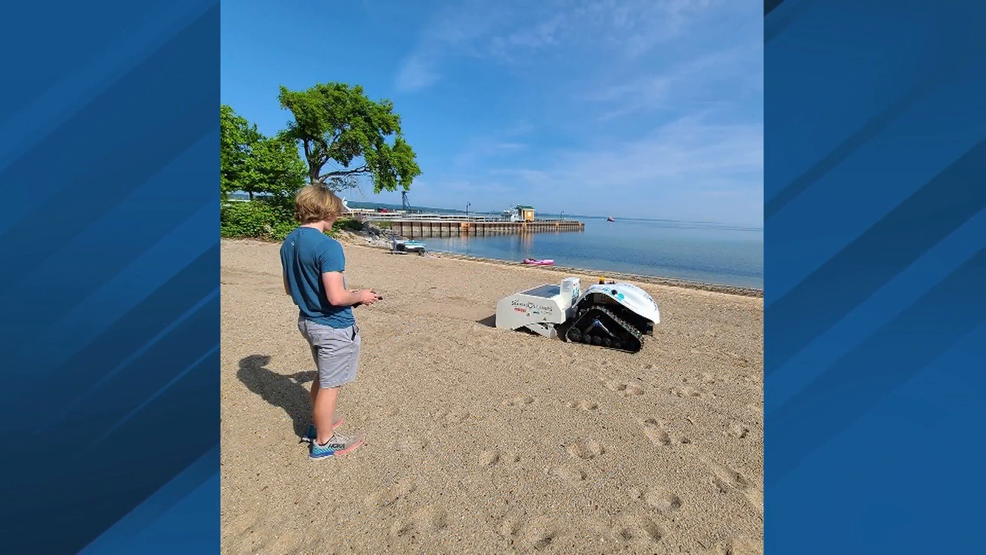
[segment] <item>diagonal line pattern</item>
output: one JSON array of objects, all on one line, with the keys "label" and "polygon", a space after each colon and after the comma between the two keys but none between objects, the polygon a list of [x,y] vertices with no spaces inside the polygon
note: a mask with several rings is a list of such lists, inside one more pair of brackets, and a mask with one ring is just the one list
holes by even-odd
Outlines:
[{"label": "diagonal line pattern", "polygon": [[781,4],[785,1],[783,0],[764,0],[764,17],[768,16],[772,12]]},{"label": "diagonal line pattern", "polygon": [[[151,500],[159,510],[144,513],[146,526],[130,538],[136,542],[199,539],[200,546],[219,547],[214,531],[186,526],[188,513],[213,524],[218,516],[216,457],[219,447],[219,295],[213,294],[205,304],[150,345],[146,343],[217,287],[219,250],[214,218],[186,219],[209,206],[219,215],[209,177],[217,168],[218,121],[214,111],[219,101],[219,2],[186,0],[154,8],[113,0],[106,6],[33,7],[45,40],[38,41],[33,19],[20,18],[16,4],[7,10],[10,21],[23,24],[0,40],[9,46],[9,73],[20,86],[0,112],[0,128],[13,132],[0,141],[0,188],[14,188],[9,217],[0,222],[3,265],[14,270],[0,273],[0,331],[9,341],[0,343],[0,358],[7,364],[0,402],[5,411],[0,441],[15,456],[0,456],[0,527],[6,532],[2,551],[14,553],[76,552],[211,451],[212,472],[199,472],[184,485],[194,488],[184,495],[175,490]],[[153,245],[186,221],[183,231],[202,235],[183,251],[154,249]],[[35,427],[101,378],[105,379],[74,407],[71,417],[49,431]],[[59,337],[73,333],[73,326],[88,326],[67,352],[51,357],[32,357],[32,351],[60,349]],[[81,457],[72,449],[102,435],[101,441]],[[95,318],[86,317],[85,306],[98,312],[107,298],[112,309]],[[113,376],[104,374],[136,352]],[[139,256],[164,254],[150,264]],[[150,270],[156,278],[141,281]],[[140,547],[123,543],[124,551]]]},{"label": "diagonal line pattern", "polygon": [[[50,152],[57,151],[62,143],[88,145],[73,153],[73,158],[84,155],[91,157],[84,166],[73,168],[73,179],[61,182],[63,187],[97,184],[101,185],[82,198],[75,195],[62,195],[29,214],[20,222],[0,235],[0,242],[14,246],[5,257],[22,271],[0,273],[0,291],[8,291],[20,276],[30,273],[71,238],[58,226],[37,226],[36,221],[72,221],[77,230],[83,230],[122,202],[135,183],[143,183],[156,174],[191,144],[217,127],[213,105],[204,96],[173,111],[168,118],[139,118],[137,114],[119,110],[119,106],[132,106],[133,111],[153,108],[133,102],[132,98],[157,98],[174,75],[187,70],[185,44],[196,42],[213,32],[218,16],[218,7],[214,6],[129,74],[108,89],[84,109],[75,115],[38,146],[0,173],[0,183],[28,183],[36,179],[38,167],[50,167]],[[101,141],[91,141],[92,131],[104,129],[109,125],[125,125],[120,121],[127,118],[143,122],[127,135],[109,134]],[[26,246],[44,244],[46,249],[26,248]],[[146,143],[154,141],[155,148],[146,148]],[[115,119],[107,120],[107,114],[113,114]],[[61,171],[56,167],[48,171]]]},{"label": "diagonal line pattern", "polygon": [[764,208],[764,218],[768,220],[798,197],[813,184],[874,137],[883,131],[892,122],[898,118],[932,90],[941,84],[948,75],[959,70],[972,60],[969,52],[936,66],[935,70],[917,85],[883,111],[871,119],[861,128],[832,150],[824,157],[782,189],[766,202]]},{"label": "diagonal line pattern", "polygon": [[[218,206],[206,200],[174,198],[175,193],[153,194],[155,188],[167,187],[168,181],[183,177],[191,168],[201,164],[203,147],[212,142],[199,140],[162,172],[140,187],[118,207],[93,224],[83,233],[71,238],[65,246],[50,253],[35,271],[21,276],[17,287],[0,294],[0,310],[16,310],[30,298],[31,309],[16,322],[0,322],[0,329],[10,342],[0,346],[0,359],[8,358],[25,343],[38,336],[38,332],[53,324],[51,316],[59,311],[69,312],[81,304],[89,294],[116,276],[158,240],[175,231],[177,223],[212,205],[212,214],[218,213]],[[73,277],[59,286],[60,296],[45,295],[50,288],[45,276],[56,275],[71,267]],[[114,244],[112,253],[106,253],[106,244]],[[121,229],[129,230],[121,237]],[[206,137],[219,138],[211,133]],[[198,232],[197,242],[203,239]],[[156,202],[147,202],[157,196]]]},{"label": "diagonal line pattern", "polygon": [[135,360],[143,355],[163,338],[182,325],[191,317],[197,313],[213,299],[219,295],[219,287],[197,302],[176,320],[160,331],[145,344],[130,354],[116,366],[102,376],[80,395],[53,416],[47,427],[52,428],[67,417],[79,404],[86,400],[120,372],[132,364]]},{"label": "diagonal line pattern", "polygon": [[769,420],[776,410],[828,369],[837,361],[906,309],[970,258],[981,246],[981,238],[986,236],[986,209],[982,209],[959,229],[933,248],[858,306],[825,333],[814,339],[770,379],[764,407],[765,418]]},{"label": "diagonal line pattern", "polygon": [[[203,361],[176,381],[172,379],[177,369],[185,368],[200,353],[218,340],[218,301],[213,301],[210,309],[182,328],[168,345],[162,344],[137,362],[143,371],[128,381],[114,384],[113,390],[92,401],[85,416],[58,430],[60,435],[78,442],[99,434],[109,425],[120,422],[116,433],[106,437],[89,456],[77,457],[68,466],[59,458],[37,456],[57,447],[47,435],[29,438],[18,447],[33,460],[30,473],[21,473],[20,484],[2,487],[5,493],[13,488],[16,502],[0,507],[0,513],[8,522],[16,522],[24,538],[36,542],[37,552],[50,552],[50,543],[73,544],[78,549],[148,496],[206,450],[217,444],[219,413],[215,397],[219,382],[218,354],[214,351]],[[59,536],[41,539],[31,537],[51,528],[59,529]],[[119,415],[128,414],[138,405],[143,405],[135,418],[120,420]],[[175,426],[176,413],[181,415],[181,421],[194,422],[195,426]],[[79,513],[71,508],[98,506],[98,511]],[[82,488],[66,488],[65,484],[87,484]],[[157,396],[149,403],[141,403],[156,392]],[[170,381],[171,387],[160,387]]]},{"label": "diagonal line pattern", "polygon": [[147,498],[125,516],[102,533],[93,541],[80,551],[80,555],[94,555],[98,553],[124,553],[126,544],[192,493],[217,476],[220,465],[220,446],[216,444],[174,478]]},{"label": "diagonal line pattern", "polygon": [[986,295],[982,294],[981,287],[986,281],[986,248],[982,248],[976,254],[920,299],[868,339],[839,360],[832,368],[773,414],[767,421],[771,445],[783,447],[771,449],[767,487],[783,479],[823,444],[844,431],[887,396],[931,363],[986,319]]},{"label": "diagonal line pattern", "polygon": [[[0,388],[7,409],[22,415],[22,419],[0,428],[0,440],[15,441],[18,434],[31,433],[37,422],[48,422],[50,407],[70,403],[80,391],[86,390],[108,368],[112,368],[181,316],[188,308],[215,288],[215,280],[203,278],[218,274],[219,253],[218,240],[213,246],[199,256],[89,343],[57,367],[35,367],[32,361],[22,361],[26,368],[19,374],[9,376],[5,388]],[[33,401],[40,396],[45,396],[50,404],[42,405]],[[49,388],[48,383],[59,383],[61,388]],[[30,431],[22,426],[31,426]]]},{"label": "diagonal line pattern", "polygon": [[[986,205],[986,187],[977,186],[986,179],[986,141],[982,141],[917,191],[767,309],[766,315],[771,337],[765,357],[765,375],[769,376],[816,337],[840,320],[850,311],[946,236],[953,232]],[[812,315],[810,319],[803,318],[807,313]]]},{"label": "diagonal line pattern", "polygon": [[[215,3],[211,0],[194,0],[194,3],[186,1],[150,6],[149,10],[157,10],[146,15],[132,27],[126,29],[118,42],[84,67],[75,68],[74,72],[35,97],[30,104],[0,124],[0,170],[35,145],[63,122],[62,118],[77,111],[121,75],[130,71],[152,52],[158,49],[195,18]],[[31,190],[30,194],[21,191],[24,200],[38,202],[46,198],[48,191]]]},{"label": "diagonal line pattern", "polygon": [[70,327],[75,331],[70,337],[63,337],[58,350],[48,349],[45,332],[40,335],[33,329],[34,337],[14,353],[15,360],[29,359],[35,362],[32,368],[57,368],[114,323],[156,291],[216,243],[216,239],[203,237],[202,230],[213,224],[218,207],[206,206],[196,211],[192,216],[179,224],[156,243],[146,249],[123,269],[85,294],[78,295],[80,299],[78,306],[65,308],[63,317],[50,323],[47,329]]},{"label": "diagonal line pattern", "polygon": [[88,446],[87,451],[91,450],[132,418],[144,408],[156,399],[191,371],[197,368],[210,356],[218,351],[220,346],[217,344],[185,368],[160,389],[141,403],[109,428]]},{"label": "diagonal line pattern", "polygon": [[[783,10],[775,14],[764,22],[764,44],[768,43],[778,36],[792,23],[803,15],[812,4],[812,0],[799,0],[788,6]],[[778,5],[784,1],[780,0],[777,4]],[[771,12],[775,11],[772,8]]]}]

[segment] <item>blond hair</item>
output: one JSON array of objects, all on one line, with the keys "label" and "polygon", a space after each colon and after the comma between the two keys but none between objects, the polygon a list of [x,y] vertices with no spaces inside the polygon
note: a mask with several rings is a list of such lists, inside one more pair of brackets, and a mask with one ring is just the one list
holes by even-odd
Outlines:
[{"label": "blond hair", "polygon": [[305,186],[297,195],[295,201],[295,214],[298,221],[302,224],[308,224],[335,218],[342,214],[343,208],[341,200],[324,184],[317,183]]}]

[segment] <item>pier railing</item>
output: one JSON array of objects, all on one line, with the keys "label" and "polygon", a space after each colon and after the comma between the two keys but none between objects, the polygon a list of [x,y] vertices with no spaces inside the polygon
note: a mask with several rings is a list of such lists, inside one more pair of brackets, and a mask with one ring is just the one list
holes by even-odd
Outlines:
[{"label": "pier railing", "polygon": [[498,215],[467,214],[440,214],[389,212],[385,213],[373,212],[364,212],[353,210],[351,215],[363,221],[391,221],[454,222],[483,222],[514,223],[518,224],[525,223],[553,223],[557,222],[572,223],[580,223],[576,220],[555,218],[536,219],[528,222],[511,220]]},{"label": "pier railing", "polygon": [[371,214],[354,214],[361,221],[372,222],[388,228],[397,234],[408,238],[471,235],[487,235],[556,232],[577,232],[584,231],[584,223],[576,220],[546,219],[539,219],[531,221],[513,221],[488,215],[424,214],[375,213]]}]

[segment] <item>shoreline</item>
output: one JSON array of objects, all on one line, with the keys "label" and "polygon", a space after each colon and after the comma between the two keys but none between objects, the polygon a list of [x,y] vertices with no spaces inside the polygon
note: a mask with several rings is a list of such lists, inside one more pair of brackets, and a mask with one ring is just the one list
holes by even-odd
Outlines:
[{"label": "shoreline", "polygon": [[[601,270],[559,265],[550,266],[536,266],[537,269],[581,275],[597,275],[602,274],[607,278],[672,287],[757,298],[763,298],[763,289],[681,279],[613,271]],[[445,251],[429,251],[428,254],[440,258],[451,258],[499,265],[529,268],[530,266],[514,261],[467,255]],[[337,239],[350,246],[390,251],[389,247],[364,242],[367,236],[351,233],[342,233]]]},{"label": "shoreline", "polygon": [[601,274],[608,278],[658,285],[706,291],[748,297],[763,298],[763,290],[754,288],[654,276],[557,265],[547,266],[531,266],[518,262],[491,258],[477,257],[444,251],[430,251],[435,256],[441,258],[453,258],[509,266],[530,267],[563,273],[586,275]]},{"label": "shoreline", "polygon": [[[478,257],[443,251],[429,251],[428,254],[437,258],[448,258],[487,263],[496,265],[529,268],[580,275],[597,275],[602,274],[607,278],[672,287],[763,299],[763,290],[755,288],[646,275],[557,265],[549,266],[529,266],[518,262],[492,258]],[[349,246],[390,252],[390,248],[365,242],[358,240],[367,238],[365,236],[343,231],[336,239]],[[262,243],[276,243],[278,242],[252,238],[232,238],[222,237],[223,241],[254,241]]]}]

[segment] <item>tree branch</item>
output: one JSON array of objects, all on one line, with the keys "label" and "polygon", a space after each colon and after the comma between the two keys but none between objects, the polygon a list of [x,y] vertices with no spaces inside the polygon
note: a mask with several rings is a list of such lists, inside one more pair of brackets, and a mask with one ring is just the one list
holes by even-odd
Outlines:
[{"label": "tree branch", "polygon": [[368,165],[364,165],[359,167],[351,169],[345,170],[337,170],[328,172],[320,176],[319,179],[323,180],[328,177],[337,177],[351,175],[359,173],[366,173],[370,171]]}]

